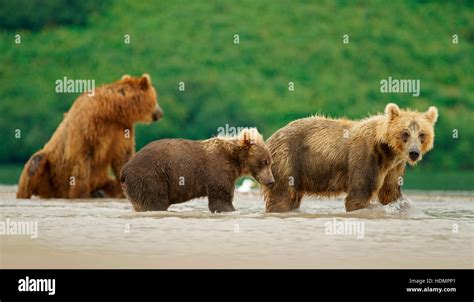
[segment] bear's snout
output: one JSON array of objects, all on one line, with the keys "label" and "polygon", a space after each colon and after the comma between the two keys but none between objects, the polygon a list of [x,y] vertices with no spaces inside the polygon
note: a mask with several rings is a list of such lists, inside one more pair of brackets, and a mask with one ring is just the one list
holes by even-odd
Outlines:
[{"label": "bear's snout", "polygon": [[268,187],[272,187],[275,182],[273,175],[268,176],[264,176],[260,175],[254,178],[260,183],[260,184]]},{"label": "bear's snout", "polygon": [[163,110],[162,112],[161,108],[157,108],[152,114],[152,120],[154,121],[158,121],[163,115]]},{"label": "bear's snout", "polygon": [[418,150],[411,150],[409,153],[409,155],[410,159],[414,161],[417,160],[420,154]]},{"label": "bear's snout", "polygon": [[275,182],[276,181],[272,178],[268,180],[267,181],[265,185],[269,187],[273,186],[273,185]]}]

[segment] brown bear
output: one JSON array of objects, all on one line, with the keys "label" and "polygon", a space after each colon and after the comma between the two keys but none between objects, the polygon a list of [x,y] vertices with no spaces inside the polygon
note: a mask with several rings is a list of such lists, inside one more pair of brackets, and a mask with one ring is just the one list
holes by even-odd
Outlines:
[{"label": "brown bear", "polygon": [[150,143],[138,152],[123,168],[121,172],[121,179],[124,192],[136,211],[166,211],[171,204],[181,203],[196,198],[208,196],[208,207],[211,212],[221,212],[234,211],[235,209],[232,203],[236,181],[239,176],[246,175],[252,175],[261,185],[271,185],[274,181],[270,168],[271,162],[271,157],[262,137],[255,128],[243,129],[237,136],[227,137],[216,137],[201,141],[195,141],[180,139],[163,139]]},{"label": "brown bear", "polygon": [[[97,88],[92,95],[84,93],[77,98],[54,133],[49,142],[28,160],[20,177],[17,194],[17,198],[29,198],[33,195],[37,195],[43,198],[79,198],[102,197],[124,197],[119,180],[119,173],[122,167],[135,152],[135,143],[133,125],[138,121],[148,123],[158,120],[163,113],[157,102],[157,94],[151,82],[149,75],[145,74],[141,77],[131,77],[125,74],[120,81]],[[108,176],[110,167],[115,175],[115,179]]]},{"label": "brown bear", "polygon": [[317,116],[300,119],[292,122],[277,131],[266,141],[273,160],[272,170],[276,183],[271,187],[264,187],[262,191],[266,204],[266,212],[283,212],[299,209],[303,195],[335,196],[346,191],[345,204],[346,211],[352,211],[366,207],[374,196],[378,197],[379,202],[385,205],[401,197],[400,187],[406,164],[414,165],[433,147],[434,135],[434,126],[438,117],[437,107],[430,107],[426,113],[399,109],[397,105],[391,103],[386,106],[385,113],[357,121],[342,119],[333,119]]}]

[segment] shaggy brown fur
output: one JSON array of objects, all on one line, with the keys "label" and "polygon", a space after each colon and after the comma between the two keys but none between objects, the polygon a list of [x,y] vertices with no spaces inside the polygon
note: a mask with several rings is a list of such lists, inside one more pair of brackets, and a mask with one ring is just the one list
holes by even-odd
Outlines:
[{"label": "shaggy brown fur", "polygon": [[235,211],[232,203],[236,179],[242,175],[251,175],[260,183],[264,185],[270,185],[274,182],[270,167],[271,163],[270,154],[260,134],[254,128],[243,130],[238,137],[217,137],[202,141],[194,141],[179,139],[164,139],[150,143],[138,152],[122,169],[121,178],[124,191],[136,211],[166,211],[171,204],[180,203],[196,198],[208,196],[208,207],[211,212]]},{"label": "shaggy brown fur", "polygon": [[342,119],[337,120],[317,116],[297,120],[278,130],[266,141],[273,160],[272,171],[275,178],[275,186],[262,188],[267,212],[284,212],[299,208],[303,195],[316,194],[322,196],[333,196],[347,191],[345,206],[348,212],[366,207],[373,196],[377,196],[381,204],[387,204],[401,197],[400,179],[404,174],[406,163],[413,165],[427,152],[433,147],[434,128],[438,115],[437,107],[431,107],[424,113],[407,110],[401,110],[394,104],[387,104],[384,115],[376,115],[360,121],[353,121]]},{"label": "shaggy brown fur", "polygon": [[[38,195],[43,198],[70,198],[109,197],[124,197],[118,178],[120,170],[123,166],[135,152],[135,142],[133,130],[133,124],[139,121],[147,123],[157,120],[162,116],[162,111],[158,105],[156,93],[149,76],[145,75],[136,79],[125,74],[120,81],[97,88],[93,96],[84,93],[75,101],[48,143],[28,160],[21,175],[18,187],[17,198],[29,198],[33,195]],[[117,179],[110,178],[108,172],[111,167]]]}]

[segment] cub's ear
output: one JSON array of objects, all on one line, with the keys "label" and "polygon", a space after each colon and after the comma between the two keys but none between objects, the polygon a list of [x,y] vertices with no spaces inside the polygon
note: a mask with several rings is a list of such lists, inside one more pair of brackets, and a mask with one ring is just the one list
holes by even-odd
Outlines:
[{"label": "cub's ear", "polygon": [[385,115],[390,119],[388,120],[392,120],[400,115],[400,111],[399,107],[395,104],[394,103],[390,103],[386,105],[385,110]]},{"label": "cub's ear", "polygon": [[433,106],[431,106],[425,114],[426,118],[432,123],[435,124],[438,118],[438,111],[437,107]]},{"label": "cub's ear", "polygon": [[151,85],[151,79],[149,75],[147,74],[143,74],[141,78],[139,80],[139,87],[143,90],[147,90]]},{"label": "cub's ear", "polygon": [[121,81],[128,80],[132,79],[131,78],[131,76],[127,74],[126,74],[122,76]]},{"label": "cub's ear", "polygon": [[246,128],[247,129],[242,130],[239,136],[240,142],[242,146],[247,147],[251,147],[251,146],[256,144],[256,140],[257,138],[256,136],[258,132],[254,129],[250,129]]}]

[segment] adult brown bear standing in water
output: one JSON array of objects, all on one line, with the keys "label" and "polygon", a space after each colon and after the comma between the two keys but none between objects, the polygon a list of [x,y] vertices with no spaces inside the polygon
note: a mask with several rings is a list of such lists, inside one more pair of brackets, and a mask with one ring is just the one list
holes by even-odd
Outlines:
[{"label": "adult brown bear standing in water", "polygon": [[[149,123],[158,120],[163,114],[157,102],[157,96],[149,75],[145,74],[137,78],[124,75],[120,81],[97,88],[92,96],[84,93],[75,101],[48,143],[28,160],[20,177],[17,194],[17,198],[29,198],[33,195],[37,195],[43,198],[79,198],[102,197],[124,197],[118,176],[122,167],[135,152],[135,142],[133,128],[134,123],[139,122]],[[109,177],[108,172],[111,167],[116,179]]]},{"label": "adult brown bear standing in water", "polygon": [[434,135],[434,126],[438,117],[437,107],[430,107],[426,113],[400,109],[396,104],[388,104],[385,109],[385,114],[373,116],[359,121],[352,121],[344,119],[332,119],[316,116],[293,121],[273,134],[267,141],[273,160],[272,171],[275,178],[275,186],[263,188],[267,212],[285,212],[299,208],[303,195],[333,196],[344,192],[348,193],[344,203],[347,212],[367,207],[372,197],[376,196],[381,203],[385,205],[401,197],[400,179],[404,174],[406,163],[413,165],[421,159],[423,155],[433,147]]},{"label": "adult brown bear standing in water", "polygon": [[271,157],[262,137],[255,128],[243,130],[237,137],[217,137],[201,141],[193,141],[181,139],[164,139],[150,143],[138,152],[122,169],[121,178],[124,191],[136,211],[166,211],[171,204],[180,203],[196,198],[208,196],[208,209],[213,212],[235,211],[232,203],[236,181],[239,176],[246,175],[252,175],[261,185],[272,185],[274,181],[270,168],[271,162]]}]

